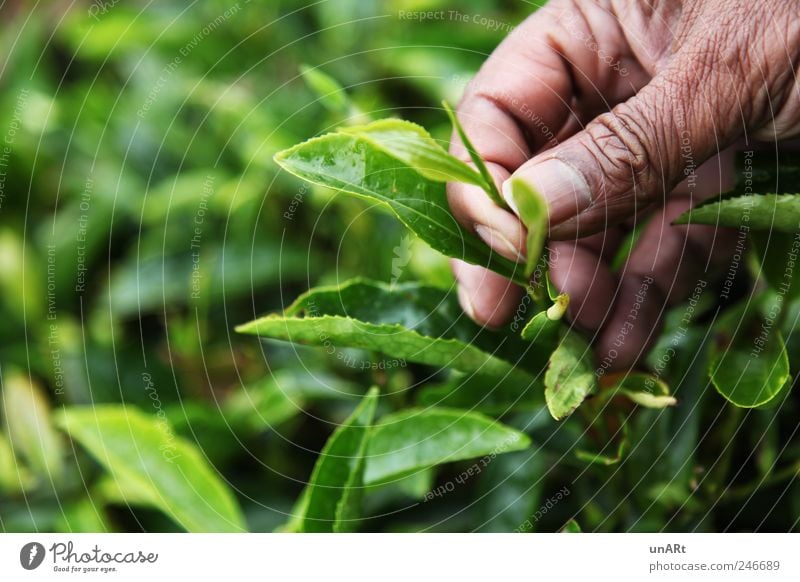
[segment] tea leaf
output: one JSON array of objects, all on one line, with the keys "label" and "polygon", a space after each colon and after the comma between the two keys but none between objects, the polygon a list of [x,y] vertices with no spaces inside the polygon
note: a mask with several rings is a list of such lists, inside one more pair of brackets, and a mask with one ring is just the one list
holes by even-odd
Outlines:
[{"label": "tea leaf", "polygon": [[151,500],[155,506],[189,532],[233,532],[245,530],[245,523],[235,498],[195,445],[174,435],[166,422],[129,406],[113,405],[65,408],[58,417],[57,423],[110,473],[111,478],[116,481],[123,496],[128,492],[137,500]]},{"label": "tea leaf", "polygon": [[713,199],[696,206],[673,221],[673,224],[705,224],[730,227],[746,226],[758,230],[774,230],[793,233],[800,228],[800,194],[755,194],[730,197],[721,200]]},{"label": "tea leaf", "polygon": [[494,415],[501,415],[511,411],[528,410],[538,410],[544,404],[544,394],[541,376],[526,382],[516,377],[502,378],[491,378],[475,374],[455,374],[450,380],[441,384],[427,384],[419,393],[417,401],[420,405],[427,406],[450,407],[474,410]]},{"label": "tea leaf", "polygon": [[750,231],[750,239],[753,243],[752,254],[761,267],[760,274],[773,289],[780,292],[786,301],[800,297],[800,277],[795,273],[800,231],[800,223],[798,229],[792,232],[764,231]]},{"label": "tea leaf", "polygon": [[563,527],[559,533],[582,533],[582,529],[578,523],[575,519],[570,519]]},{"label": "tea leaf", "polygon": [[273,314],[237,327],[239,332],[312,345],[352,347],[381,352],[395,360],[405,360],[485,375],[504,377],[508,375],[524,380],[530,377],[523,369],[534,370],[542,361],[541,352],[522,342],[511,333],[494,332],[480,328],[462,313],[455,296],[439,289],[414,283],[401,284],[393,286],[356,278],[338,287],[321,287],[310,291],[300,297],[281,314]]},{"label": "tea leaf", "polygon": [[532,448],[527,450],[509,453],[497,458],[482,471],[480,479],[480,486],[475,504],[480,521],[476,531],[485,532],[507,532],[514,531],[529,523],[529,518],[534,515],[541,502],[541,494],[545,482],[543,476],[547,474],[549,468],[547,456],[542,450]]},{"label": "tea leaf", "polygon": [[575,332],[570,332],[565,335],[558,347],[551,355],[548,369],[545,375],[545,397],[549,411],[555,419],[559,420],[571,414],[584,399],[595,391],[597,383],[592,365],[592,353],[588,343]]},{"label": "tea leaf", "polygon": [[565,294],[561,294],[556,297],[552,306],[545,310],[538,313],[526,324],[521,333],[522,339],[528,341],[536,341],[540,343],[556,343],[559,331],[564,327],[561,321],[569,304],[569,295]]},{"label": "tea leaf", "polygon": [[524,181],[517,179],[512,179],[510,183],[511,195],[517,208],[520,219],[527,229],[526,248],[526,262],[524,274],[527,278],[532,274],[541,256],[548,231],[548,208],[545,199],[529,185]]},{"label": "tea leaf", "polygon": [[667,385],[657,377],[648,373],[634,372],[626,372],[616,376],[609,375],[604,378],[612,383],[610,388],[603,390],[601,396],[607,398],[619,395],[625,397],[636,404],[648,408],[660,409],[676,405],[678,401],[670,393]]},{"label": "tea leaf", "polygon": [[304,514],[298,530],[306,532],[333,532],[350,531],[361,514],[361,499],[363,491],[364,457],[377,403],[378,389],[372,387],[355,410],[334,432],[323,448],[312,473],[307,489],[304,493]]},{"label": "tea leaf", "polygon": [[383,119],[365,125],[339,128],[339,132],[359,137],[390,156],[409,166],[425,178],[439,182],[457,181],[473,184],[484,188],[488,187],[480,173],[448,153],[424,128],[411,122],[398,119]]},{"label": "tea leaf", "polygon": [[529,438],[524,434],[480,413],[457,409],[412,409],[384,416],[375,427],[369,441],[366,468],[364,479],[367,484],[384,483],[407,475],[418,470],[453,461],[487,456],[492,458],[499,454],[526,448],[531,444]]},{"label": "tea leaf", "polygon": [[782,333],[759,313],[756,305],[744,304],[725,315],[715,327],[716,341],[711,345],[709,372],[711,380],[717,390],[731,403],[741,408],[755,408],[767,405],[781,393],[790,376],[788,357]]},{"label": "tea leaf", "polygon": [[500,194],[497,188],[493,177],[488,170],[483,160],[473,145],[459,121],[454,111],[446,101],[441,102],[450,119],[452,125],[458,134],[469,155],[479,172],[483,180],[481,186],[495,203],[502,208],[508,208],[507,204]]},{"label": "tea leaf", "polygon": [[[515,263],[492,252],[483,242],[460,226],[449,211],[444,184],[419,174],[420,170],[397,158],[398,141],[392,156],[377,142],[375,136],[381,128],[395,127],[397,122],[385,119],[383,124],[366,126],[372,128],[368,138],[362,128],[361,133],[343,132],[329,134],[304,142],[277,154],[274,160],[289,172],[305,180],[378,203],[393,212],[400,221],[434,249],[445,255],[489,268],[509,279],[524,285],[527,281],[522,271]],[[460,174],[453,164],[436,163],[420,154],[412,154],[407,154],[441,179],[452,180],[457,176],[466,177],[464,170]],[[404,132],[406,142],[426,141],[419,129]],[[481,178],[478,173],[465,165],[471,176]]]},{"label": "tea leaf", "polygon": [[626,390],[621,390],[620,393],[625,396],[633,402],[641,406],[648,408],[660,409],[676,405],[677,401],[673,396],[667,395],[657,395],[646,392],[638,392]]}]

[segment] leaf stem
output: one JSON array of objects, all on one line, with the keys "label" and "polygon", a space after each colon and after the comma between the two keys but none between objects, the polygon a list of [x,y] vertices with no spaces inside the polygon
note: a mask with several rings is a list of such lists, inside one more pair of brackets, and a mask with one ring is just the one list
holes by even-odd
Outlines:
[{"label": "leaf stem", "polygon": [[483,188],[492,200],[501,208],[508,209],[508,205],[502,197],[495,183],[493,178],[481,157],[468,137],[465,131],[458,120],[452,108],[446,101],[442,101],[443,106],[448,115],[453,126],[467,150],[471,159],[475,165],[483,180]]}]

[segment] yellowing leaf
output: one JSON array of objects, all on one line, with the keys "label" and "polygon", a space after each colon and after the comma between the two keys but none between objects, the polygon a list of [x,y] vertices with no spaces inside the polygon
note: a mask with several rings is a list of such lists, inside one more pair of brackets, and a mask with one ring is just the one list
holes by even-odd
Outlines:
[{"label": "yellowing leaf", "polygon": [[545,375],[545,397],[549,411],[555,419],[559,420],[571,414],[584,399],[595,391],[597,383],[592,364],[592,353],[589,344],[575,332],[569,332],[564,337],[556,350],[552,353],[547,371]]}]

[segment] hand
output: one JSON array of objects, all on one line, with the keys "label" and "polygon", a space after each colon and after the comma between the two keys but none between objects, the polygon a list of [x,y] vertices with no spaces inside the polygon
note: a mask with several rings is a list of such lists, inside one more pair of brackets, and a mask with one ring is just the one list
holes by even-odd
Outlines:
[{"label": "hand", "polygon": [[[727,262],[736,244],[736,232],[702,226],[672,227],[670,221],[699,200],[731,187],[733,153],[724,150],[741,138],[777,141],[800,134],[800,91],[797,75],[800,53],[800,2],[793,0],[703,0],[648,2],[637,0],[553,0],[513,31],[489,58],[468,87],[458,110],[459,118],[501,188],[510,175],[529,181],[549,202],[551,277],[558,288],[572,297],[568,316],[577,326],[594,333],[598,358],[612,360],[611,368],[630,368],[653,341],[664,306],[685,299],[700,279]],[[447,198],[456,217],[466,228],[473,229],[495,252],[517,261],[524,253],[524,229],[515,215],[494,205],[478,187],[450,183]],[[499,327],[516,312],[522,290],[482,267],[454,262],[462,307],[479,323]],[[636,246],[620,273],[613,273],[608,265],[626,228],[641,218],[645,208],[652,212]],[[451,152],[466,162],[470,157],[455,136]]]}]

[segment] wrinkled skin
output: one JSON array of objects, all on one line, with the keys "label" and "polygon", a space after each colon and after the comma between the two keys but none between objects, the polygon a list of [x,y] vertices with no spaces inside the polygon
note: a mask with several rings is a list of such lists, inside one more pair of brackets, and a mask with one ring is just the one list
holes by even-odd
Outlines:
[{"label": "wrinkled skin", "polygon": [[[730,261],[737,232],[705,226],[670,226],[671,220],[697,202],[732,186],[735,143],[776,142],[800,135],[800,92],[797,75],[800,58],[800,2],[793,0],[730,1],[554,0],[515,29],[491,55],[466,90],[458,109],[459,118],[501,187],[511,175],[527,180],[549,200],[551,275],[558,289],[571,295],[570,321],[593,334],[598,358],[610,360],[612,370],[634,366],[655,337],[664,307],[687,298],[699,280],[706,281]],[[518,260],[524,253],[524,229],[514,213],[497,207],[474,185],[449,184],[448,199],[456,218],[504,257]],[[495,327],[508,321],[517,308],[523,290],[483,268],[454,261],[462,306],[477,322]],[[608,264],[626,230],[647,216],[649,220],[626,265],[614,274]],[[451,152],[468,163],[468,154],[454,135]]]}]

